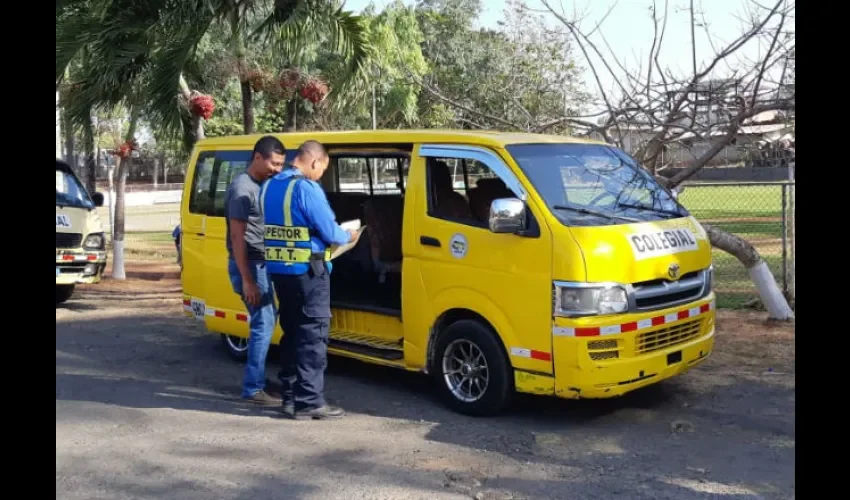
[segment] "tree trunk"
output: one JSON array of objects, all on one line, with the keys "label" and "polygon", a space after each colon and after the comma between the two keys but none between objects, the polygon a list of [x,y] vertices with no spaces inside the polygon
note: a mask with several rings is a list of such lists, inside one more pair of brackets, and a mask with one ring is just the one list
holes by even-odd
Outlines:
[{"label": "tree trunk", "polygon": [[153,174],[152,179],[153,187],[155,190],[158,186],[159,181],[160,163],[160,157],[155,157],[152,159],[153,163]]},{"label": "tree trunk", "polygon": [[297,97],[293,97],[293,98],[289,100],[286,109],[286,117],[285,132],[295,132],[297,129],[297,103],[298,105]]},{"label": "tree trunk", "polygon": [[85,170],[86,173],[85,178],[86,188],[90,194],[94,193],[96,190],[95,145],[94,128],[90,117],[83,128],[84,144],[84,148],[86,153]]},{"label": "tree trunk", "polygon": [[[125,212],[125,190],[127,174],[132,160],[131,156],[120,159],[117,169],[116,175],[115,218],[114,222],[113,259],[113,267],[112,278],[122,280],[126,279],[124,260]],[[125,141],[131,141],[134,137],[138,119],[138,112],[135,107],[130,109],[130,122]]]},{"label": "tree trunk", "polygon": [[66,110],[62,110],[62,121],[65,146],[65,160],[70,166],[75,167],[75,136],[73,126]]},{"label": "tree trunk", "polygon": [[253,97],[251,85],[249,81],[245,80],[240,82],[242,99],[243,121],[244,134],[253,134],[255,129],[255,123],[253,109]]},{"label": "tree trunk", "polygon": [[167,184],[168,183],[167,178],[167,169],[168,171],[166,164],[166,154],[161,152],[159,155],[159,159],[162,171],[162,180],[163,184]]},{"label": "tree trunk", "polygon": [[732,234],[722,231],[707,224],[702,224],[708,234],[712,246],[720,249],[736,257],[746,268],[757,289],[761,299],[767,310],[771,319],[788,320],[793,318],[794,314],[769,268],[756,249],[748,242]]},{"label": "tree trunk", "polygon": [[255,123],[253,109],[253,91],[250,83],[248,71],[248,64],[245,44],[240,26],[240,21],[237,6],[233,4],[230,13],[231,35],[231,41],[233,53],[236,58],[241,91],[244,134],[253,134],[255,129]]},{"label": "tree trunk", "polygon": [[[193,141],[196,142],[205,138],[205,134],[203,124],[203,119],[199,116],[191,115],[191,124]],[[192,93],[182,73],[181,72],[179,79],[179,88],[182,95],[186,101],[188,103],[192,96]]]},{"label": "tree trunk", "polygon": [[109,222],[110,238],[114,243],[115,235],[114,229],[115,213],[115,206],[113,193],[115,192],[114,179],[115,167],[107,165],[107,188],[109,212]]}]

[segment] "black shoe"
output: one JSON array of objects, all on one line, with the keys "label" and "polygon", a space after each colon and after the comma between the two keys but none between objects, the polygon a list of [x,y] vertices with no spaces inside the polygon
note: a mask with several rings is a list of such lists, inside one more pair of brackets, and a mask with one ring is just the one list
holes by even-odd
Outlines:
[{"label": "black shoe", "polygon": [[259,405],[266,406],[274,406],[281,405],[281,400],[278,396],[277,398],[271,395],[265,391],[261,390],[250,397],[243,399],[245,400]]},{"label": "black shoe", "polygon": [[325,405],[325,406],[317,408],[305,410],[296,410],[294,416],[295,420],[313,420],[333,418],[338,418],[344,416],[345,412],[342,408]]},{"label": "black shoe", "polygon": [[284,402],[280,409],[283,417],[288,418],[294,418],[295,414],[294,403],[290,402]]}]

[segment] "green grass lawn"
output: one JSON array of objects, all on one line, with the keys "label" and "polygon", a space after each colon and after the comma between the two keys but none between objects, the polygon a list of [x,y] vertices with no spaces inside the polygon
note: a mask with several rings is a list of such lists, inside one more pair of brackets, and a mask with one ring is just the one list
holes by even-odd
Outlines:
[{"label": "green grass lawn", "polygon": [[[125,253],[128,258],[133,258],[137,260],[143,260],[166,261],[176,262],[176,249],[170,231],[157,231],[153,232],[129,232],[125,233]],[[111,250],[112,246],[110,241],[109,248]]]}]

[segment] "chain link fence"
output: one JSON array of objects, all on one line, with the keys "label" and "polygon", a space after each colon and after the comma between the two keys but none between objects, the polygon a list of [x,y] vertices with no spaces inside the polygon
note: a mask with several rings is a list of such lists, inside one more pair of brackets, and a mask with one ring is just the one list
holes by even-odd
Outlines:
[{"label": "chain link fence", "polygon": [[[700,222],[707,223],[744,239],[754,245],[771,270],[779,286],[791,300],[794,296],[794,181],[767,183],[688,183],[678,198]],[[180,221],[178,204],[126,207],[125,228],[125,250],[129,258],[176,262],[176,252],[171,232]],[[758,297],[757,291],[745,267],[734,256],[715,248],[713,256],[716,273],[716,284],[719,306],[730,308],[744,307]],[[111,235],[110,219],[107,207],[101,207],[101,217]]]},{"label": "chain link fence", "polygon": [[[767,264],[780,288],[791,301],[794,297],[794,181],[763,183],[694,183],[685,185],[679,197],[680,202],[701,222],[738,236],[753,245]],[[732,255],[716,248],[713,252],[719,306],[730,308],[744,307],[758,298],[758,293],[745,267]]]}]

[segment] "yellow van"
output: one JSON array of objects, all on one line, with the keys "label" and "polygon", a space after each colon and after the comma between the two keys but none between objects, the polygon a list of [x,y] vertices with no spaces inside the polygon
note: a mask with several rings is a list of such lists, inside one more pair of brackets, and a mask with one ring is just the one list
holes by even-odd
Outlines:
[{"label": "yellow van", "polygon": [[[706,231],[671,195],[622,151],[604,143],[559,136],[449,130],[288,133],[277,135],[290,153],[308,138],[320,141],[329,149],[331,164],[321,182],[339,222],[358,219],[367,227],[357,246],[335,259],[332,277],[332,318],[329,353],[430,375],[449,406],[466,414],[492,414],[504,409],[516,392],[567,398],[604,398],[617,396],[682,373],[704,361],[713,349],[715,318],[711,250]],[[232,292],[228,278],[223,199],[228,183],[248,165],[257,135],[199,140],[189,162],[181,209],[184,310],[220,336],[230,355],[242,360],[247,344],[247,317],[239,297]],[[278,324],[273,343],[278,344],[282,333]]]},{"label": "yellow van", "polygon": [[99,282],[107,261],[104,232],[96,208],[103,205],[103,194],[96,192],[90,195],[80,180],[67,163],[57,158],[56,163],[56,304],[62,303],[71,298],[76,284]]}]

